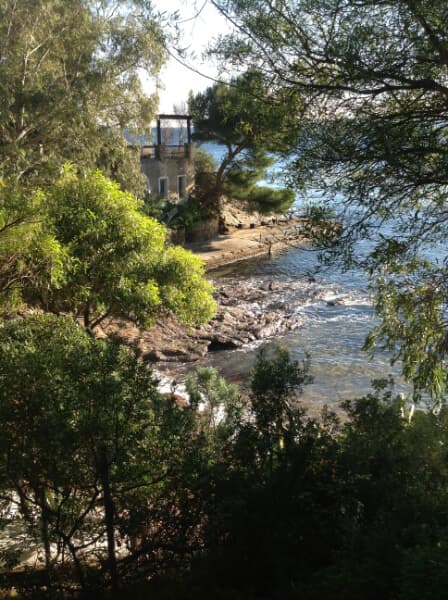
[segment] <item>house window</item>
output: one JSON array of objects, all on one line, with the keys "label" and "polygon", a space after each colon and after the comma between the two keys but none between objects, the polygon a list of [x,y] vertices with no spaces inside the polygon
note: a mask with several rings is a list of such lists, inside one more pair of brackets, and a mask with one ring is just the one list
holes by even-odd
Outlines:
[{"label": "house window", "polygon": [[187,193],[186,186],[186,175],[179,175],[177,178],[177,189],[179,201],[185,198]]},{"label": "house window", "polygon": [[159,190],[159,195],[164,198],[168,197],[168,177],[162,177],[158,179],[159,184],[158,188]]}]

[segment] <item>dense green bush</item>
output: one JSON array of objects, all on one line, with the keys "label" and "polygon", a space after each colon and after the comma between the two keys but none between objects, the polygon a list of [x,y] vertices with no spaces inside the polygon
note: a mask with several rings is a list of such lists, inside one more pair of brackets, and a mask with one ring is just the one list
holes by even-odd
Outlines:
[{"label": "dense green bush", "polygon": [[201,147],[197,147],[195,151],[194,161],[195,173],[196,177],[197,177],[203,174],[215,173],[218,167],[218,166],[212,154]]},{"label": "dense green bush", "polygon": [[[70,320],[38,317],[5,325],[0,332],[0,410],[3,426],[0,479],[4,509],[18,494],[20,515],[42,547],[59,539],[72,552],[66,566],[77,557],[87,587],[122,583],[122,596],[189,599],[214,597],[223,599],[381,600],[441,599],[445,595],[448,535],[448,411],[416,411],[412,418],[388,382],[378,382],[371,395],[345,403],[341,419],[326,409],[318,419],[309,418],[300,403],[300,388],[310,382],[309,363],[293,361],[285,350],[260,351],[248,396],[226,382],[212,369],[201,369],[188,380],[189,404],[182,406],[158,394],[147,368],[133,355],[118,346],[96,341]],[[27,576],[4,572],[2,583],[21,589],[73,586],[73,574],[48,550],[45,571]],[[86,562],[79,543],[80,535],[86,543],[94,531],[110,541],[103,569],[92,557]],[[113,509],[107,512],[107,483],[101,465],[107,465]]]},{"label": "dense green bush", "polygon": [[[146,573],[160,571],[160,563],[170,564],[195,544],[194,535],[188,536],[186,529],[197,527],[197,518],[182,509],[194,460],[200,460],[202,440],[197,437],[194,409],[178,407],[174,399],[161,396],[151,372],[135,353],[120,344],[96,340],[69,317],[35,316],[4,323],[0,328],[0,416],[2,423],[0,446],[0,494],[2,514],[1,524],[5,526],[20,519],[29,548],[40,551],[46,574],[45,585],[64,585],[58,575],[70,574],[69,564],[74,568],[64,587],[71,587],[71,577],[81,589],[92,585],[92,564],[97,564],[96,585],[117,587],[119,578],[129,578],[135,561],[141,558]],[[2,559],[12,559],[7,543],[3,547]],[[178,544],[181,551],[169,550]]]}]

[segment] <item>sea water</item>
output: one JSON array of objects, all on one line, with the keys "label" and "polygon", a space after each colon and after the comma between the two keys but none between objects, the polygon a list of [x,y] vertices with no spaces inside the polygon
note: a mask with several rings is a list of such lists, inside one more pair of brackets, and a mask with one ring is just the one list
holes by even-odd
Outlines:
[{"label": "sea water", "polygon": [[[295,331],[263,341],[268,346],[279,344],[288,349],[293,359],[302,359],[308,353],[311,358],[311,372],[314,382],[306,387],[301,398],[310,408],[318,410],[324,404],[335,405],[348,398],[360,397],[372,390],[372,380],[394,376],[397,393],[410,391],[400,377],[400,365],[391,365],[391,354],[378,350],[371,356],[363,350],[366,336],[377,323],[367,277],[363,271],[356,268],[344,272],[339,265],[324,266],[319,261],[318,252],[310,248],[292,248],[280,255],[249,260],[211,272],[213,279],[221,281],[229,278],[242,284],[248,281],[293,281],[295,293],[304,295],[298,308],[303,324]],[[209,353],[203,363],[217,368],[227,379],[237,382],[248,382],[254,364],[259,343],[242,349]],[[219,163],[223,150],[219,146],[205,143],[204,147]],[[306,292],[310,281],[319,288],[316,301],[307,297]],[[304,198],[297,197],[296,208],[303,206]],[[357,251],[364,252],[368,249],[361,243]],[[278,172],[281,165],[276,164],[273,169]]]},{"label": "sea water", "polygon": [[[285,253],[274,257],[247,261],[212,272],[214,278],[221,281],[229,277],[239,280],[242,286],[247,280],[291,281],[296,294],[302,294],[303,302],[298,304],[297,310],[302,318],[303,323],[297,330],[262,342],[269,347],[278,344],[288,349],[292,358],[301,360],[308,353],[311,358],[311,372],[314,382],[305,388],[302,399],[310,408],[318,409],[325,404],[335,405],[346,399],[361,396],[372,390],[371,380],[393,376],[397,382],[397,392],[405,392],[406,388],[399,376],[399,365],[390,365],[391,355],[383,351],[376,351],[372,357],[363,350],[366,335],[377,324],[367,279],[361,270],[343,272],[336,266],[321,266],[316,253],[309,249],[291,249]],[[227,379],[238,382],[247,381],[256,358],[257,349],[257,345],[238,350],[210,353],[206,359],[207,364],[216,367]],[[318,291],[316,301],[305,293],[313,280],[313,289]]]}]

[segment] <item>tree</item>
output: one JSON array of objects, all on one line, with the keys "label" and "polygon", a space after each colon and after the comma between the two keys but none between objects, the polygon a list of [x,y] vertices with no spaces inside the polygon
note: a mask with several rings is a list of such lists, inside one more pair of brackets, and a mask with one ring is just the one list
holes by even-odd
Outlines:
[{"label": "tree", "polygon": [[48,285],[59,285],[63,279],[65,257],[61,246],[43,221],[45,210],[45,203],[44,194],[39,190],[25,190],[15,182],[11,180],[7,181],[0,178],[0,305],[2,312],[12,312],[21,306],[22,299],[21,292],[24,286],[39,286],[44,278]]},{"label": "tree", "polygon": [[[208,585],[207,595],[278,598],[278,594],[308,599],[402,598],[434,595],[441,599],[444,594],[446,554],[447,454],[446,444],[448,411],[445,405],[438,415],[426,410],[407,411],[404,399],[394,394],[393,381],[375,381],[373,393],[345,403],[342,421],[326,407],[318,419],[310,418],[298,401],[301,386],[311,381],[305,364],[292,360],[285,351],[276,349],[271,355],[264,350],[258,357],[251,386],[250,401],[210,468],[203,493],[205,509],[205,561],[196,571],[200,586]],[[219,390],[220,386],[213,372],[198,374],[205,394]],[[219,394],[212,404],[219,404]]]},{"label": "tree", "polygon": [[150,324],[157,315],[168,309],[185,322],[191,324],[205,321],[213,315],[215,305],[210,295],[212,287],[203,276],[204,270],[202,261],[183,248],[166,245],[166,228],[143,213],[143,202],[120,190],[119,185],[104,177],[99,171],[78,175],[69,168],[45,195],[45,225],[57,248],[62,261],[62,274],[54,271],[54,264],[49,264],[36,276],[21,281],[21,292],[25,301],[53,313],[71,313],[77,318],[82,318],[85,327],[93,331],[107,316],[124,316],[141,325]]},{"label": "tree", "polygon": [[62,164],[67,160],[82,170],[99,168],[125,188],[139,194],[144,191],[144,178],[141,173],[139,153],[128,149],[124,136],[125,128],[129,132],[147,130],[156,107],[156,97],[144,95],[138,76],[142,69],[151,75],[156,75],[165,57],[162,31],[148,0],[138,0],[124,3],[112,0],[103,2],[55,0],[37,0],[31,3],[20,0],[0,0],[0,7],[0,172],[0,302],[6,310],[17,308],[23,286],[39,288],[59,285],[62,280],[64,258],[60,243],[48,227],[44,190],[59,178]]},{"label": "tree", "polygon": [[234,384],[228,383],[224,378],[220,377],[216,369],[208,367],[203,367],[198,369],[186,379],[186,388],[189,398],[189,403],[197,412],[196,425],[203,436],[205,442],[209,444],[210,461],[219,460],[222,456],[223,449],[229,445],[229,441],[236,433],[244,420],[245,411],[247,407],[246,402],[242,399],[239,387]]},{"label": "tree", "polygon": [[102,167],[120,183],[136,192],[143,190],[139,172],[139,157],[126,149],[123,131],[147,131],[156,107],[156,98],[143,93],[140,82],[139,69],[155,76],[164,59],[163,35],[148,0],[137,0],[124,3],[113,0],[99,2],[76,0],[40,0],[30,3],[23,0],[0,0],[0,36],[1,42],[0,83],[0,174],[18,179],[29,187],[37,180],[42,184],[42,177],[51,178],[63,162],[68,160],[83,168]]},{"label": "tree", "polygon": [[118,586],[119,572],[116,539],[124,543],[133,532],[127,515],[138,503],[140,511],[146,506],[156,505],[178,485],[187,448],[195,434],[193,412],[160,395],[150,370],[136,355],[120,344],[101,341],[89,336],[73,319],[50,316],[34,316],[5,323],[0,329],[0,413],[2,421],[2,435],[0,443],[0,488],[3,516],[11,509],[24,520],[30,533],[44,550],[50,585],[57,582],[57,574],[51,574],[51,568],[64,560],[64,549],[75,565],[79,585],[86,586],[86,568],[90,560],[105,559],[113,588]]},{"label": "tree", "polygon": [[201,142],[212,142],[225,146],[226,152],[211,181],[209,176],[202,194],[206,196],[206,203],[216,211],[223,193],[232,198],[246,200],[253,203],[258,208],[268,212],[275,209],[284,210],[292,204],[295,194],[290,190],[274,190],[270,188],[257,186],[258,181],[265,177],[267,169],[275,161],[268,152],[279,152],[282,139],[280,134],[284,131],[282,121],[288,118],[285,106],[280,100],[269,97],[269,88],[263,84],[256,72],[250,71],[231,80],[229,84],[218,83],[189,98],[189,111],[193,118],[195,139]]},{"label": "tree", "polygon": [[[446,71],[448,63],[447,4],[442,0],[429,3],[422,0],[381,1],[361,0],[301,0],[293,2],[214,0],[214,4],[236,24],[235,32],[221,43],[218,51],[234,65],[255,68],[277,93],[299,92],[306,109],[297,143],[292,145],[291,181],[317,189],[329,199],[338,198],[343,231],[338,244],[331,240],[330,249],[351,262],[357,258],[354,246],[357,239],[372,238],[372,250],[364,262],[380,292],[376,307],[382,320],[375,337],[403,361],[405,375],[414,382],[417,395],[424,388],[435,398],[443,397],[447,389],[446,353],[448,334],[445,315],[448,298],[445,254],[443,248],[447,233],[447,100]],[[440,261],[428,260],[428,247],[439,251]],[[425,261],[418,255],[426,252]]]},{"label": "tree", "polygon": [[207,568],[201,570],[214,584],[230,590],[224,597],[257,597],[261,595],[270,598],[288,594],[290,587],[297,591],[310,573],[326,562],[340,539],[337,527],[343,482],[338,482],[335,470],[336,447],[331,426],[335,423],[330,415],[318,422],[307,417],[300,401],[301,387],[311,382],[308,360],[300,362],[291,358],[286,350],[276,347],[270,353],[266,347],[259,352],[253,372],[248,401],[227,442],[211,469],[211,480],[205,502],[208,517],[205,529],[206,541],[209,552]]},{"label": "tree", "polygon": [[310,369],[310,361],[308,355],[302,363],[292,360],[287,350],[280,347],[275,347],[273,353],[269,353],[266,347],[262,347],[258,352],[257,359],[251,382],[251,401],[256,427],[259,433],[261,445],[261,453],[272,471],[274,461],[288,452],[302,426],[303,412],[300,407],[298,399],[305,385],[312,383],[313,379],[309,373]]}]

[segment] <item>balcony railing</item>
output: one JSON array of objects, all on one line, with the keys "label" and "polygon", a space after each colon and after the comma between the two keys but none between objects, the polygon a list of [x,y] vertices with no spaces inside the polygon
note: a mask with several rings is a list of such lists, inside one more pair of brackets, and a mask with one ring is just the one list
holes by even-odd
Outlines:
[{"label": "balcony railing", "polygon": [[185,158],[190,159],[192,156],[192,144],[174,145],[163,144],[161,145],[142,146],[141,151],[141,157],[144,159],[152,159],[163,160],[173,158]]}]

